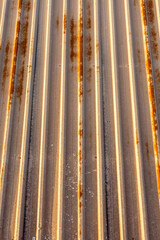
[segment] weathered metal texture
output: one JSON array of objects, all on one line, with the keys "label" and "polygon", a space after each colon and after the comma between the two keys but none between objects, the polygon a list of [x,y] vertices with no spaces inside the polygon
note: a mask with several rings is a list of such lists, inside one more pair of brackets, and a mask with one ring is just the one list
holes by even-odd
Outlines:
[{"label": "weathered metal texture", "polygon": [[160,143],[160,0],[23,0],[0,0],[0,240],[24,240],[98,239],[123,240],[143,239],[160,240]]}]

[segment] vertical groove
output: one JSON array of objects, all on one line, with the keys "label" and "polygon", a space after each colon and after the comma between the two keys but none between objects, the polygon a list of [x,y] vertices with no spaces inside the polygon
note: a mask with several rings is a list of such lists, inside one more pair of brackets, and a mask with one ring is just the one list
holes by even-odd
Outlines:
[{"label": "vertical groove", "polygon": [[118,199],[119,217],[119,221],[120,239],[123,240],[128,240],[127,236],[126,219],[125,199],[124,186],[123,163],[123,158],[121,142],[121,138],[120,119],[119,99],[118,86],[118,80],[117,71],[116,64],[117,66],[115,43],[116,45],[115,38],[115,27],[114,20],[113,5],[113,1],[111,0],[109,2],[110,32],[111,55],[112,78],[113,98],[114,111],[115,139],[116,157],[116,161],[117,181]]},{"label": "vertical groove", "polygon": [[84,135],[84,131],[83,126],[84,128],[83,117],[83,107],[84,97],[83,70],[83,4],[82,0],[79,0],[78,3],[78,240],[80,240],[84,239],[83,211],[84,207],[83,195],[84,193],[83,188],[84,188],[83,179],[83,175],[84,155],[83,147],[84,143],[83,141]]},{"label": "vertical groove", "polygon": [[124,0],[125,10],[125,16],[127,40],[128,55],[129,67],[129,77],[130,83],[131,99],[131,103],[133,127],[134,144],[135,154],[136,170],[137,180],[138,198],[139,212],[140,220],[141,238],[144,239],[148,239],[148,235],[146,217],[146,209],[145,200],[144,184],[143,180],[142,163],[142,158],[141,147],[139,143],[140,136],[139,132],[138,111],[137,106],[136,89],[135,76],[134,67],[133,54],[131,33],[130,14],[129,4],[127,0]]},{"label": "vertical groove", "polygon": [[46,33],[45,46],[44,65],[43,85],[42,101],[42,105],[41,124],[41,131],[40,146],[40,150],[39,169],[38,184],[38,188],[37,217],[36,235],[36,239],[41,239],[42,216],[43,212],[43,200],[44,180],[44,176],[45,154],[45,150],[46,124],[47,102],[48,82],[48,73],[49,53],[50,33],[50,29],[51,9],[51,0],[47,0],[47,14],[46,19],[47,17],[46,26]]},{"label": "vertical groove", "polygon": [[60,98],[60,115],[59,140],[59,144],[58,173],[58,194],[57,221],[57,240],[61,240],[62,238],[62,227],[63,199],[63,175],[64,155],[64,146],[65,136],[64,131],[65,133],[65,126],[64,128],[65,122],[65,101],[66,91],[65,87],[66,79],[66,42],[67,14],[67,0],[63,0],[63,9],[62,38],[62,48],[61,67],[61,79]]},{"label": "vertical groove", "polygon": [[[22,141],[21,139],[22,146],[21,144],[20,163],[18,181],[18,187],[17,194],[18,192],[17,200],[16,213],[15,220],[14,239],[19,239],[19,234],[20,228],[19,230],[20,223],[21,207],[22,201],[23,187],[24,189],[23,181],[25,168],[24,170],[25,162],[27,153],[25,148],[27,143],[27,128],[29,113],[29,100],[31,96],[31,88],[30,90],[31,84],[31,71],[30,67],[28,69],[27,75],[27,79],[25,95],[24,115],[23,120]],[[31,26],[31,30],[29,52],[28,62],[28,66],[30,66],[32,66],[33,52],[34,37],[35,31],[35,24],[36,12],[37,0],[34,0],[33,3],[33,8]]]},{"label": "vertical groove", "polygon": [[101,100],[100,89],[100,72],[99,51],[99,35],[98,31],[99,25],[99,18],[98,14],[99,8],[97,0],[94,0],[94,40],[95,60],[95,101],[96,107],[95,105],[96,113],[96,141],[97,161],[97,199],[98,219],[98,239],[104,239],[104,214],[103,197],[104,191],[103,193],[102,166],[102,162],[103,158],[102,153],[102,136],[101,115],[102,114],[100,104]]}]

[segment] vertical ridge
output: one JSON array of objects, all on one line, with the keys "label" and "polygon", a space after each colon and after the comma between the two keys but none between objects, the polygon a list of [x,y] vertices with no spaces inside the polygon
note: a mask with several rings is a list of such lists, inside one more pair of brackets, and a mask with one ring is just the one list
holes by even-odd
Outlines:
[{"label": "vertical ridge", "polygon": [[61,80],[60,99],[60,119],[59,138],[59,148],[58,177],[58,199],[57,218],[57,240],[61,240],[62,238],[62,223],[63,195],[63,170],[64,158],[64,154],[65,148],[64,150],[65,138],[65,99],[66,91],[65,87],[66,77],[66,41],[67,21],[67,0],[63,0],[63,9],[62,38],[62,51],[61,70]]},{"label": "vertical ridge", "polygon": [[134,68],[133,54],[131,33],[132,33],[130,21],[130,12],[128,2],[124,0],[125,6],[126,29],[127,39],[128,56],[129,66],[129,74],[130,84],[132,111],[133,131],[134,141],[135,155],[136,155],[135,159],[136,165],[137,180],[138,198],[139,209],[140,221],[141,235],[142,239],[148,239],[148,234],[147,225],[146,218],[147,220],[146,211],[145,198],[144,185],[143,178],[142,165],[142,161],[141,146],[139,143],[140,135],[139,131],[138,112],[137,106],[136,91],[135,75]]},{"label": "vertical ridge", "polygon": [[22,204],[22,195],[24,186],[23,184],[25,160],[26,160],[26,149],[25,149],[27,142],[27,126],[29,115],[29,105],[31,94],[31,76],[32,70],[31,72],[30,66],[32,66],[33,52],[34,37],[35,31],[35,24],[36,12],[37,0],[34,0],[33,3],[33,8],[31,24],[31,30],[29,51],[28,64],[29,68],[28,69],[27,76],[27,80],[25,92],[25,101],[24,112],[23,123],[22,138],[21,143],[22,143],[21,147],[20,158],[21,159],[20,164],[19,171],[18,184],[18,188],[17,192],[18,194],[17,199],[16,214],[15,219],[15,223],[14,238],[18,240],[19,238],[19,231],[20,231],[19,227],[20,223],[20,219]]},{"label": "vertical ridge", "polygon": [[102,168],[103,162],[102,164],[103,159],[102,146],[102,135],[103,137],[102,129],[102,125],[101,127],[102,121],[101,116],[102,114],[100,105],[101,99],[101,95],[100,90],[101,92],[100,81],[100,72],[99,51],[99,32],[98,34],[99,26],[99,18],[98,14],[99,8],[97,0],[94,0],[94,40],[95,60],[95,88],[96,116],[96,139],[97,159],[97,199],[98,219],[98,239],[104,239],[104,215],[103,194],[104,194],[103,187],[103,179],[102,175],[103,175],[102,171],[103,167]]},{"label": "vertical ridge", "polygon": [[41,131],[40,150],[39,168],[38,185],[38,193],[37,212],[37,220],[36,235],[36,239],[41,239],[41,231],[43,208],[43,199],[44,179],[44,172],[45,166],[44,168],[45,160],[45,150],[46,124],[47,102],[48,82],[48,74],[49,52],[50,32],[50,27],[51,7],[51,0],[48,0],[47,3],[47,10],[46,31],[45,48],[44,65],[43,86],[42,105],[41,124]]},{"label": "vertical ridge", "polygon": [[116,59],[115,38],[115,29],[113,8],[113,4],[112,0],[109,1],[110,32],[111,55],[111,59],[112,77],[113,98],[114,112],[115,136],[116,156],[116,163],[117,179],[118,197],[119,217],[119,221],[120,239],[123,240],[127,239],[126,217],[125,202],[124,184],[123,167],[123,156],[122,151],[121,140],[120,119],[119,99],[118,86],[117,66],[116,68],[117,61]]},{"label": "vertical ridge", "polygon": [[7,103],[7,107],[5,115],[6,116],[4,130],[3,143],[1,160],[0,171],[1,186],[0,187],[0,216],[2,219],[3,211],[3,206],[2,204],[3,200],[4,182],[4,178],[7,162],[7,155],[8,147],[7,149],[8,143],[9,129],[10,125],[11,111],[12,97],[14,90],[14,82],[16,67],[17,56],[18,46],[19,34],[20,26],[21,8],[22,4],[22,0],[19,0],[18,2],[18,6],[16,19],[15,32],[14,39],[13,52],[12,59],[11,70],[9,80],[9,87]]}]

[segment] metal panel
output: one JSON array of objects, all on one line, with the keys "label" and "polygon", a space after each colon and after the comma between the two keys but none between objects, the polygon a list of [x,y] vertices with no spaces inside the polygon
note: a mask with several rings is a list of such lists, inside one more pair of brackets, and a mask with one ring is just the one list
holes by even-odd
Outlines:
[{"label": "metal panel", "polygon": [[159,167],[160,161],[160,12],[160,0],[23,0],[0,0],[0,239],[7,240],[26,240],[97,239],[124,240],[147,239],[156,240],[160,239],[160,171]]}]

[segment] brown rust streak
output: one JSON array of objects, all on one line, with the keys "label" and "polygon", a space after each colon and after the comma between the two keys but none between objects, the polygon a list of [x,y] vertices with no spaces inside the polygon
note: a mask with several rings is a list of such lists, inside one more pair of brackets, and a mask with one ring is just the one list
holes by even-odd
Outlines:
[{"label": "brown rust streak", "polygon": [[[81,103],[83,96],[83,11],[84,10],[80,9],[80,13],[78,23],[78,98],[79,104],[83,104]],[[78,213],[79,219],[78,236],[80,237],[82,233],[81,232],[81,228],[82,228],[81,224],[81,220],[82,202],[83,189],[82,188],[82,166],[83,162],[82,155],[82,142],[83,134],[82,123],[80,119],[79,118],[78,137],[78,143],[79,147],[78,156],[78,172],[79,176],[78,183]],[[81,6],[81,2],[80,0],[80,4]],[[80,111],[80,115],[82,114]],[[81,116],[80,117],[81,119]]]},{"label": "brown rust streak", "polygon": [[87,13],[86,26],[87,29],[91,29],[92,24],[91,21],[91,8],[89,2],[87,5]]},{"label": "brown rust streak", "polygon": [[76,29],[76,25],[74,21],[74,18],[71,18],[70,23],[70,58],[73,63],[74,61],[74,60],[77,56],[76,46],[77,40]]},{"label": "brown rust streak", "polygon": [[29,13],[31,6],[31,5],[30,1],[27,1],[24,5],[24,12],[26,16],[25,15],[25,20],[21,27],[20,31],[22,34],[22,39],[19,44],[20,52],[20,53],[22,57],[22,64],[20,70],[18,74],[18,85],[16,90],[17,94],[17,96],[19,99],[20,105],[21,103],[21,98],[23,91],[23,86],[25,71],[25,59],[27,51],[28,41],[28,36],[29,18]]},{"label": "brown rust streak", "polygon": [[92,57],[92,48],[91,41],[92,43],[91,34],[89,34],[86,38],[86,44],[87,42],[86,50],[87,60],[90,61]]},{"label": "brown rust streak", "polygon": [[16,36],[14,42],[13,54],[12,65],[10,77],[9,95],[9,99],[8,110],[10,110],[10,106],[12,102],[12,97],[14,90],[14,81],[15,75],[16,63],[17,59],[18,43],[19,36],[20,24],[21,9],[22,5],[22,0],[19,0],[18,5],[18,19],[16,23]]},{"label": "brown rust streak", "polygon": [[9,57],[10,47],[10,43],[8,40],[6,45],[5,52],[5,56],[4,65],[3,72],[2,87],[3,91],[4,91],[6,80],[6,79],[9,75],[9,71],[8,67]]},{"label": "brown rust streak", "polygon": [[[147,28],[147,20],[146,13],[147,13],[146,9],[146,5],[144,0],[141,0],[141,10],[144,27],[144,37],[146,49],[145,50],[146,62],[146,66],[148,85],[149,99],[150,103],[151,117],[152,128],[153,136],[153,141],[154,151],[156,162],[157,183],[158,187],[159,201],[160,199],[160,168],[158,158],[158,144],[157,127],[157,123],[156,110],[155,101],[154,90],[152,74],[151,59],[149,48],[149,44]],[[153,17],[150,13],[150,22],[153,21]],[[149,1],[150,3],[153,1]]]},{"label": "brown rust streak", "polygon": [[150,30],[151,42],[151,46],[153,53],[154,58],[157,59],[158,59],[159,54],[158,53],[158,48],[157,35],[155,27],[155,20],[154,11],[153,0],[149,0],[148,2],[147,0],[147,11],[148,21],[150,25]]}]

